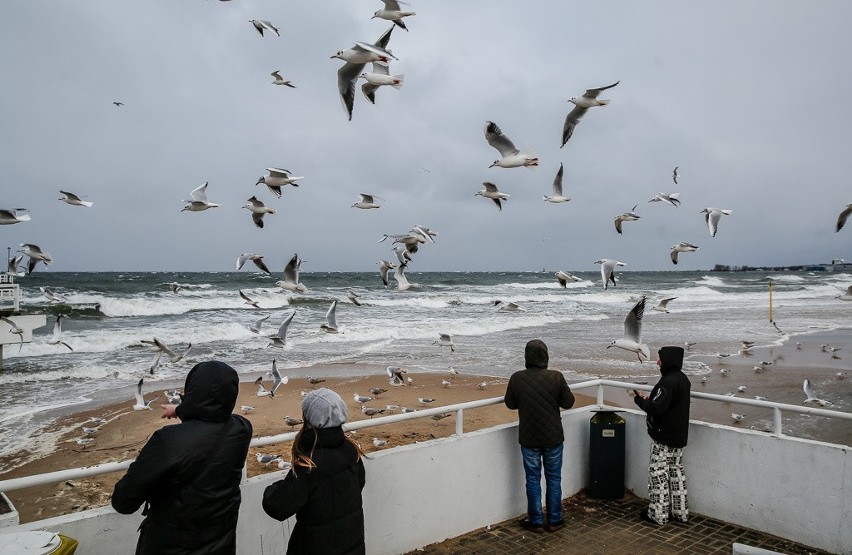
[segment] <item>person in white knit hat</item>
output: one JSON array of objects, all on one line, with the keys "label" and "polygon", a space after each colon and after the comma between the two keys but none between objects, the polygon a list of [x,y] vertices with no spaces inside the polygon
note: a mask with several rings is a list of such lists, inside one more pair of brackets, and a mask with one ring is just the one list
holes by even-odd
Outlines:
[{"label": "person in white knit hat", "polygon": [[342,427],[348,417],[347,407],[339,395],[330,389],[322,388],[309,393],[302,399],[303,427],[294,438],[292,450],[292,467],[284,479],[275,482],[265,489],[263,499],[263,509],[270,517],[283,521],[295,514],[296,522],[289,541],[287,553],[365,554],[364,531],[364,518],[361,492],[365,483],[365,472],[361,449],[344,434]]}]

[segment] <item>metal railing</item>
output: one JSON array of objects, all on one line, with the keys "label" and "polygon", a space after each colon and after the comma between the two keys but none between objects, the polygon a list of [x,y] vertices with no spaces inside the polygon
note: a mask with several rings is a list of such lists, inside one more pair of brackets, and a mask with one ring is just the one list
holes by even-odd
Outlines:
[{"label": "metal railing", "polygon": [[[503,396],[432,408],[427,408],[408,413],[398,414],[346,423],[343,427],[348,431],[386,425],[419,418],[429,418],[438,414],[456,413],[455,434],[459,436],[464,435],[463,426],[464,411],[503,403]],[[32,487],[126,470],[133,461],[125,461],[108,463],[0,481],[0,491],[7,492]],[[852,413],[727,396],[698,392],[691,392],[692,398],[773,409],[773,435],[782,436],[782,412],[811,415],[852,421]],[[569,385],[573,391],[596,388],[596,407],[608,407],[604,400],[604,387],[628,390],[652,391],[652,386],[629,383],[603,379],[594,379]],[[252,448],[292,441],[297,432],[293,431],[283,434],[254,438],[250,444]],[[610,408],[623,408],[612,405]]]}]

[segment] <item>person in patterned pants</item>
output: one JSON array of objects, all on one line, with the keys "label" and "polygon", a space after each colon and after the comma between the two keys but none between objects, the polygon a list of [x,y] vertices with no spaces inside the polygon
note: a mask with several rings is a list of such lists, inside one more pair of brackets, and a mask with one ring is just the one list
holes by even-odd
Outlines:
[{"label": "person in patterned pants", "polygon": [[691,384],[687,376],[682,372],[684,349],[676,346],[665,346],[658,351],[658,363],[662,377],[647,396],[636,393],[633,402],[646,413],[647,428],[651,441],[648,488],[650,501],[648,508],[642,511],[640,518],[656,524],[666,524],[670,518],[683,522],[688,520],[687,490],[683,462],[683,448],[687,445]]}]

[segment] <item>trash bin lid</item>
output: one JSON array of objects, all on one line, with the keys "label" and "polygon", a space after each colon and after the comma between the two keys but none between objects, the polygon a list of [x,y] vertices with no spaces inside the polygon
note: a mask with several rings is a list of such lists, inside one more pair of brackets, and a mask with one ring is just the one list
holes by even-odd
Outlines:
[{"label": "trash bin lid", "polygon": [[57,549],[61,544],[61,539],[57,533],[45,531],[27,531],[0,535],[0,553],[18,553],[30,555],[46,555],[51,553]]}]

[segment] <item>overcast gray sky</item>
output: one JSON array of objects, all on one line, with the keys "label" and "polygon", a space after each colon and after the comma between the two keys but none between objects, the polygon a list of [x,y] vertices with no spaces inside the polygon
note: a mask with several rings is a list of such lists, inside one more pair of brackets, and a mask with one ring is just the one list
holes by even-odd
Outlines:
[{"label": "overcast gray sky", "polygon": [[[352,121],[348,122],[337,92],[337,69],[344,63],[329,56],[357,41],[374,42],[391,24],[370,16],[383,5],[377,0],[274,1],[154,0],[54,1],[6,0],[0,19],[0,138],[0,207],[28,207],[33,221],[0,227],[1,247],[34,242],[53,254],[52,270],[231,270],[239,252],[260,252],[277,272],[296,251],[307,261],[303,270],[373,270],[379,258],[391,259],[390,243],[375,244],[382,234],[404,233],[417,223],[440,231],[439,240],[418,252],[410,270],[597,270],[596,258],[614,258],[628,263],[625,270],[673,269],[668,248],[683,240],[699,245],[700,251],[682,255],[677,269],[706,269],[716,264],[783,265],[852,258],[852,228],[833,233],[837,215],[852,198],[849,182],[852,81],[852,1],[653,1],[622,3],[423,0],[411,4],[417,15],[406,19],[410,32],[395,28],[389,46],[397,58],[390,71],[406,75],[403,89],[380,88],[375,107],[358,90]],[[485,121],[495,121],[519,148],[531,147],[541,160],[538,170],[488,168],[499,155],[484,140]],[[558,148],[570,97],[616,81],[621,83],[601,96],[612,104],[589,110],[565,148]],[[279,200],[255,183],[266,167],[283,167],[306,177]],[[200,213],[179,212],[190,191],[207,180],[209,199],[223,206]],[[253,194],[279,211],[257,230],[242,205]],[[566,204],[543,203],[560,162],[564,163]],[[500,212],[491,201],[473,195],[489,180],[512,196]],[[709,206],[733,210],[712,239],[700,211]],[[96,203],[90,210],[59,203],[59,189],[72,191]],[[623,237],[616,234],[612,218],[636,205],[642,220],[625,223]],[[379,210],[351,209],[361,191],[384,197]],[[647,202],[656,192],[681,192],[680,208]],[[256,18],[272,21],[282,32],[261,37],[248,21]],[[272,86],[271,71],[280,69],[298,88]],[[676,164],[682,175],[676,187],[670,177]]]}]

